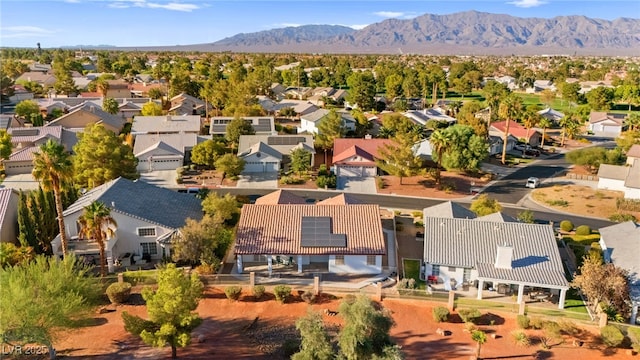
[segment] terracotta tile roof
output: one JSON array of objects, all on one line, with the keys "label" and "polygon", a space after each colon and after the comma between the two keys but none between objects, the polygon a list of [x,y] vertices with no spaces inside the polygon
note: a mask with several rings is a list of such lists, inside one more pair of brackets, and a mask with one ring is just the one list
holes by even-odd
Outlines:
[{"label": "terracotta tile roof", "polygon": [[[310,255],[344,254],[357,255],[380,255],[386,253],[379,208],[378,205],[325,206],[309,205],[269,205],[247,204],[243,206],[236,235],[235,254]],[[331,233],[336,234],[346,234],[347,247],[301,247],[301,227],[302,217],[331,217]]]},{"label": "terracotta tile roof", "polygon": [[378,149],[382,147],[386,144],[392,144],[393,141],[389,139],[370,139],[348,138],[340,138],[335,140],[333,150],[333,154],[339,154],[350,148],[354,146],[358,146],[359,148],[376,157],[378,156]]},{"label": "terracotta tile roof", "polygon": [[304,199],[288,191],[284,190],[279,190],[263,196],[255,200],[255,205],[267,205],[290,204],[306,204]]},{"label": "terracotta tile roof", "polygon": [[[527,134],[527,128],[520,124],[514,121],[510,121],[509,128],[509,133],[519,139],[526,138]],[[506,128],[506,121],[497,122],[491,123],[491,127],[492,127],[501,132],[504,133]],[[528,134],[530,138],[538,132],[534,129],[530,129]]]},{"label": "terracotta tile roof", "polygon": [[347,149],[340,153],[335,154],[333,157],[333,164],[344,164],[348,163],[341,161],[347,159],[357,155],[371,162],[375,162],[375,156],[368,152],[358,146],[354,146]]},{"label": "terracotta tile roof", "polygon": [[347,205],[360,204],[364,204],[364,202],[356,198],[351,195],[346,193],[342,193],[342,194],[317,202],[316,205]]},{"label": "terracotta tile roof", "polygon": [[34,154],[40,151],[39,147],[35,146],[30,146],[32,147],[27,147],[17,151],[11,154],[8,160],[4,160],[9,162],[14,161],[32,161],[34,158]]}]

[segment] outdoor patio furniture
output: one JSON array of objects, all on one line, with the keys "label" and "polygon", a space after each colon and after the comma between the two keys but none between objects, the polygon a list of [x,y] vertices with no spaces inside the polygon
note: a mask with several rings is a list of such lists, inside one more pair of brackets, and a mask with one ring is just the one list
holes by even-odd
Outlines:
[{"label": "outdoor patio furniture", "polygon": [[428,283],[431,284],[437,284],[438,282],[438,277],[434,275],[429,275],[428,278]]}]

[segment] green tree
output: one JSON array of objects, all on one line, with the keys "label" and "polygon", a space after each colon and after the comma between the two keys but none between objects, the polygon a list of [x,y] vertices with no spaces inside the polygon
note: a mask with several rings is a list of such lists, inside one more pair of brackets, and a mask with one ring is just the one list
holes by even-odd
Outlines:
[{"label": "green tree", "polygon": [[636,130],[630,130],[622,132],[616,139],[616,143],[618,147],[622,149],[625,153],[635,144],[640,144],[640,129]]},{"label": "green tree", "polygon": [[193,163],[203,165],[208,167],[212,169],[215,165],[216,160],[226,152],[225,146],[222,142],[210,139],[205,141],[194,146],[191,153],[191,160]]},{"label": "green tree", "polygon": [[386,172],[400,178],[401,185],[403,177],[416,175],[421,166],[421,160],[414,154],[413,145],[420,139],[417,135],[410,132],[399,132],[395,134],[393,144],[385,144],[379,151],[380,159],[376,161],[377,165]]},{"label": "green tree", "polygon": [[35,254],[33,248],[29,246],[16,246],[15,244],[6,242],[0,242],[0,268],[4,268],[28,263],[34,258]]},{"label": "green tree", "polygon": [[106,270],[105,265],[106,261],[105,252],[105,240],[107,240],[115,234],[115,228],[117,224],[115,220],[111,215],[111,210],[103,203],[98,201],[94,201],[84,208],[84,213],[79,217],[78,222],[80,226],[79,237],[95,241],[98,245],[100,258],[100,273],[103,278],[106,274]]},{"label": "green tree", "polygon": [[311,164],[312,154],[308,151],[302,148],[298,148],[291,151],[290,155],[291,163],[291,169],[298,174],[311,170]]},{"label": "green tree", "polygon": [[241,135],[252,135],[256,133],[253,127],[249,122],[240,117],[236,117],[230,122],[229,122],[226,128],[225,138],[231,145],[233,149],[236,149]]},{"label": "green tree", "polygon": [[137,169],[138,159],[134,156],[131,146],[123,142],[123,139],[100,124],[94,124],[86,127],[84,132],[78,134],[79,141],[74,147],[75,156],[73,158],[74,180],[76,186],[89,189],[96,187],[119,177],[124,177],[130,179],[138,179]]},{"label": "green tree", "polygon": [[78,320],[88,317],[101,294],[101,287],[91,273],[90,268],[85,267],[72,255],[61,261],[56,258],[39,255],[32,261],[23,263],[19,266],[0,268],[0,301],[2,308],[0,315],[0,338],[3,343],[15,345],[40,344],[47,346],[51,357],[55,356],[53,345],[56,339],[65,334],[67,329],[75,326]]},{"label": "green tree", "polygon": [[517,214],[517,219],[521,222],[526,223],[530,223],[528,224],[534,223],[535,219],[535,217],[534,213],[530,210],[525,210]]},{"label": "green tree", "polygon": [[40,109],[38,103],[32,100],[23,100],[16,105],[15,109],[15,113],[22,118],[30,121],[33,114],[40,114]]},{"label": "green tree", "polygon": [[500,103],[510,92],[508,88],[503,84],[493,80],[486,83],[483,89],[483,93],[488,107],[490,111],[490,118],[489,123],[493,122],[498,116],[498,112]]},{"label": "green tree", "polygon": [[629,130],[633,131],[636,130],[640,130],[640,113],[638,112],[633,112],[635,113],[630,113],[627,118],[626,122],[629,127]]},{"label": "green tree", "polygon": [[549,89],[545,89],[541,92],[540,97],[541,101],[548,107],[551,107],[551,105],[555,99],[557,94],[553,91]]},{"label": "green tree", "polygon": [[216,192],[210,192],[203,201],[202,204],[203,211],[208,215],[220,222],[227,222],[236,218],[239,214],[239,204],[235,196],[228,193],[223,196],[218,195]]},{"label": "green tree", "polygon": [[324,150],[325,157],[324,162],[326,165],[327,161],[327,151],[332,149],[336,138],[342,138],[346,132],[341,115],[335,110],[330,110],[326,116],[320,120],[318,127],[318,133],[315,140],[317,146]]},{"label": "green tree", "polygon": [[581,88],[580,84],[576,82],[574,83],[569,83],[563,82],[560,88],[562,98],[568,102],[570,109],[574,104],[578,104],[579,92]]},{"label": "green tree", "polygon": [[432,160],[436,163],[435,180],[436,184],[440,184],[441,180],[441,173],[440,169],[445,151],[450,144],[451,140],[449,132],[440,129],[433,132],[429,140],[432,151]]},{"label": "green tree", "polygon": [[141,337],[142,341],[149,345],[156,347],[170,346],[173,359],[177,358],[177,347],[186,347],[191,342],[191,332],[201,324],[202,320],[195,311],[202,296],[203,285],[195,272],[188,276],[180,269],[176,268],[174,264],[168,264],[166,268],[159,271],[157,289],[145,288],[142,293],[143,298],[146,302],[149,320],[144,320],[139,317],[124,312],[122,316],[125,324],[125,331]]},{"label": "green tree", "polygon": [[232,154],[225,154],[218,159],[215,163],[215,168],[223,172],[223,178],[227,176],[233,179],[238,177],[242,172],[244,170],[245,162],[244,160]]},{"label": "green tree", "polygon": [[374,98],[376,91],[376,82],[373,75],[369,70],[364,72],[353,72],[347,79],[347,84],[349,88],[349,91],[346,99],[349,103],[354,104],[360,109],[364,111],[368,111],[374,108],[375,103]]},{"label": "green tree", "polygon": [[601,164],[622,165],[624,164],[626,159],[620,148],[608,149],[600,147],[590,147],[572,151],[566,154],[567,161],[575,165],[585,166],[593,173],[597,172]]},{"label": "green tree", "polygon": [[151,101],[149,101],[142,106],[141,111],[141,115],[144,116],[159,116],[163,115],[163,110],[161,105]]},{"label": "green tree", "polygon": [[553,124],[551,120],[545,117],[541,117],[538,126],[542,128],[543,130],[541,144],[541,148],[544,148],[545,139],[546,137],[546,133],[547,129],[551,127]]},{"label": "green tree", "polygon": [[157,100],[158,99],[162,99],[162,98],[164,95],[163,91],[159,88],[151,88],[150,90],[149,88],[148,94],[149,98]]},{"label": "green tree", "polygon": [[506,124],[505,131],[503,137],[503,147],[502,158],[501,160],[502,164],[506,164],[506,156],[507,148],[510,126],[510,122],[518,118],[522,112],[523,109],[522,100],[518,95],[511,93],[505,98],[500,103],[498,112],[501,117],[506,120]]},{"label": "green tree", "polygon": [[101,94],[103,98],[106,98],[110,85],[107,79],[103,78],[98,78],[96,81],[96,90]]},{"label": "green tree", "polygon": [[586,94],[587,101],[591,108],[595,110],[606,110],[611,109],[612,104],[614,96],[614,93],[612,89],[605,87],[597,87]]},{"label": "green tree", "polygon": [[177,262],[180,261],[188,262],[192,265],[204,264],[212,266],[215,269],[219,266],[233,240],[232,231],[225,228],[220,220],[214,219],[212,216],[206,215],[199,221],[192,219],[187,219],[185,224],[180,230],[178,234],[171,239],[172,251],[172,259]]},{"label": "green tree", "polygon": [[538,125],[542,117],[538,114],[536,110],[531,109],[527,109],[522,116],[522,123],[527,130],[525,138],[528,143],[529,139],[530,130],[534,127]]},{"label": "green tree", "polygon": [[560,146],[564,146],[566,137],[573,138],[575,135],[576,130],[580,127],[581,121],[574,113],[566,112],[564,117],[559,120],[559,124],[562,128],[561,142]]},{"label": "green tree", "polygon": [[11,134],[10,134],[5,130],[0,130],[0,158],[5,160],[8,159],[12,152]]},{"label": "green tree", "polygon": [[48,191],[53,191],[55,200],[57,218],[61,242],[61,250],[65,258],[67,253],[67,236],[64,223],[63,212],[62,189],[65,183],[71,180],[73,173],[73,167],[69,155],[64,149],[62,145],[57,143],[50,138],[46,143],[40,146],[39,151],[34,154],[32,176],[41,183],[43,190]]},{"label": "green tree", "polygon": [[19,229],[18,240],[22,247],[31,247],[37,250],[38,253],[42,253],[45,251],[41,248],[38,248],[39,244],[36,235],[35,222],[31,212],[30,211],[27,203],[28,195],[21,191],[18,204],[18,225]]},{"label": "green tree", "polygon": [[301,318],[296,321],[296,328],[300,333],[302,339],[301,342],[300,351],[294,354],[291,358],[293,360],[330,360],[334,358],[334,352],[325,329],[321,314],[313,311],[309,310],[306,316]]},{"label": "green tree", "polygon": [[483,216],[499,212],[503,209],[499,202],[495,199],[490,198],[487,194],[482,194],[471,202],[470,210],[477,214],[479,216]]},{"label": "green tree", "polygon": [[442,130],[446,135],[448,142],[441,159],[435,154],[438,158],[438,162],[447,170],[451,170],[455,169],[474,172],[478,170],[482,161],[488,156],[488,146],[486,138],[476,135],[472,127],[465,125],[455,125]]},{"label": "green tree", "polygon": [[472,332],[471,337],[473,341],[477,343],[476,358],[476,359],[480,359],[481,348],[483,344],[485,344],[487,340],[487,336],[486,336],[485,332],[477,330],[476,330]]},{"label": "green tree", "polygon": [[637,105],[640,100],[640,87],[637,85],[628,84],[624,84],[617,87],[614,92],[615,97],[628,105],[628,110],[631,111],[633,105]]},{"label": "green tree", "polygon": [[403,94],[402,88],[403,78],[401,74],[393,73],[386,77],[385,81],[386,95],[388,99],[392,100],[399,96]]},{"label": "green tree", "polygon": [[104,98],[102,107],[104,111],[113,115],[118,114],[119,110],[119,105],[117,101],[115,99],[111,98]]}]

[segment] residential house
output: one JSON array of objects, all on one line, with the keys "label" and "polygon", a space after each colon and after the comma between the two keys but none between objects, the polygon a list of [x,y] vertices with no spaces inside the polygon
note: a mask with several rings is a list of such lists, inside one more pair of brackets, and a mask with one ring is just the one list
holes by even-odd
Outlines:
[{"label": "residential house", "polygon": [[107,80],[108,88],[105,97],[102,93],[103,97],[114,98],[131,98],[131,92],[129,89],[129,82],[122,80]]},{"label": "residential house", "polygon": [[599,229],[600,233],[600,238],[599,243],[603,253],[605,262],[614,264],[614,265],[627,271],[630,291],[630,300],[631,312],[630,323],[634,325],[638,324],[638,310],[640,306],[640,260],[640,226],[632,221],[625,222]]},{"label": "residential house", "polygon": [[380,274],[383,270],[383,257],[386,253],[386,243],[381,221],[379,205],[352,203],[344,197],[335,201],[327,200],[314,205],[301,203],[295,199],[282,204],[283,198],[282,194],[270,198],[271,202],[256,200],[256,204],[243,205],[237,230],[234,249],[237,259],[237,271],[241,273],[255,265],[267,265],[267,270],[270,274],[276,266],[294,266],[300,274],[305,271],[356,274]]},{"label": "residential house", "polygon": [[439,108],[427,108],[429,109],[417,110],[412,110],[406,111],[403,115],[408,118],[413,122],[422,126],[426,125],[428,121],[432,120],[445,122],[449,125],[455,124],[457,121],[456,119],[450,116],[446,115],[446,111]]},{"label": "residential house", "polygon": [[286,89],[282,84],[278,83],[273,83],[270,87],[270,91],[276,99],[280,99],[280,100],[284,98],[284,93]]},{"label": "residential house", "polygon": [[175,96],[170,99],[171,106],[169,110],[170,113],[178,115],[199,115],[204,116],[206,113],[207,105],[210,112],[213,108],[210,104],[207,104],[204,101],[185,93],[180,94]]},{"label": "residential house", "polygon": [[601,189],[620,191],[624,192],[624,198],[629,199],[640,199],[640,160],[635,160],[631,166],[620,166],[605,164],[600,165],[598,173],[598,188]]},{"label": "residential house", "polygon": [[18,231],[18,223],[17,219],[18,213],[18,207],[19,197],[17,192],[12,189],[6,188],[2,188],[0,191],[0,242],[5,242],[16,243]]},{"label": "residential house", "polygon": [[208,139],[193,133],[183,133],[161,134],[148,133],[146,134],[140,134],[135,137],[135,143],[133,149],[133,153],[139,159],[137,169],[140,173],[145,172],[161,170],[174,170],[186,164],[190,163],[192,148],[198,144]]},{"label": "residential house", "polygon": [[129,85],[129,90],[132,97],[139,97],[143,98],[149,96],[149,91],[152,89],[160,89],[164,94],[165,85],[159,82],[135,82]]},{"label": "residential house", "polygon": [[[260,116],[256,117],[243,117],[241,118],[252,126],[256,134],[261,135],[276,135],[274,117]],[[231,117],[211,117],[210,122],[210,135],[224,135],[226,132],[226,126],[235,118]]]},{"label": "residential house", "polygon": [[311,90],[311,96],[309,96],[307,100],[313,104],[323,108],[325,105],[325,99],[329,100],[333,103],[338,103],[342,101],[346,95],[346,91],[341,89],[335,89],[332,87],[319,87]]},{"label": "residential house", "polygon": [[386,145],[393,144],[393,140],[389,139],[367,139],[345,138],[340,138],[334,140],[333,156],[332,162],[335,167],[335,174],[339,177],[372,177],[378,175],[376,160],[379,159],[381,149]]},{"label": "residential house", "polygon": [[588,130],[593,132],[599,135],[615,137],[619,136],[624,126],[624,121],[626,117],[626,114],[611,113],[603,112],[597,112],[591,111],[589,118]]},{"label": "residential house", "polygon": [[613,88],[614,88],[611,81],[583,81],[585,82],[580,82],[580,86],[581,86],[580,90],[578,92],[581,94],[585,94],[596,88],[602,87]]},{"label": "residential house", "polygon": [[9,128],[16,127],[23,127],[24,125],[21,119],[20,119],[16,116],[13,114],[0,114],[0,129],[4,130],[8,130]]},{"label": "residential house", "polygon": [[259,103],[264,110],[268,113],[274,115],[279,115],[283,109],[291,108],[295,112],[297,116],[307,115],[319,109],[319,107],[306,100],[285,99],[277,102],[265,96],[258,96]]},{"label": "residential house", "polygon": [[556,87],[551,80],[535,80],[532,87],[525,89],[526,93],[538,93],[543,91],[546,90],[556,91],[557,89]]},{"label": "residential house", "polygon": [[[542,137],[541,133],[534,129],[528,129],[522,125],[514,121],[510,121],[509,126],[509,135],[511,135],[518,139],[519,141],[523,141],[533,147],[536,147],[540,145]],[[492,122],[489,131],[494,131],[500,134],[503,138],[506,130],[506,121]]]},{"label": "residential house", "polygon": [[[504,132],[495,130],[489,130],[488,134],[489,136],[489,156],[493,156],[498,154],[502,154],[504,147]],[[510,134],[507,139],[507,151],[513,150],[515,146],[518,142],[518,138]]]},{"label": "residential house", "polygon": [[558,123],[565,115],[565,114],[561,112],[548,107],[548,108],[538,111],[537,113],[541,116],[549,120],[554,124],[558,124]]},{"label": "residential house", "polygon": [[12,103],[16,103],[16,104],[24,100],[33,100],[34,98],[34,94],[30,91],[27,90],[24,86],[17,84],[11,87],[13,90],[13,95],[9,96],[9,101]]},{"label": "residential house", "polygon": [[457,206],[447,205],[435,209],[425,208],[424,223],[425,227],[424,242],[424,275],[430,282],[442,284],[445,290],[461,290],[474,285],[477,289],[477,297],[481,300],[486,285],[503,294],[517,294],[517,303],[523,302],[526,288],[530,290],[537,288],[549,289],[550,294],[557,300],[558,308],[563,309],[568,286],[552,226],[514,222],[513,219],[501,214],[478,218],[467,211],[460,211]]},{"label": "residential house", "polygon": [[312,95],[313,88],[309,87],[288,87],[285,91],[284,93],[286,98],[292,99],[305,100]]},{"label": "residential house", "polygon": [[273,192],[266,195],[260,197],[255,200],[255,205],[269,205],[292,204],[307,204],[305,199],[289,191],[283,190],[278,190]]},{"label": "residential house", "polygon": [[429,162],[433,161],[432,156],[432,148],[429,139],[423,139],[414,145],[413,150],[414,154],[420,158],[423,162]]},{"label": "residential house", "polygon": [[[313,135],[241,135],[239,141],[238,150],[238,154],[243,154],[245,162],[245,172],[253,172],[276,171],[287,166],[290,162],[290,155],[293,150],[301,148],[311,153],[311,161],[310,165],[314,165],[315,150],[313,144]],[[261,149],[266,153],[256,156]],[[267,164],[270,162],[276,162],[279,164]],[[248,160],[251,160],[252,164],[250,167]],[[261,143],[265,145],[255,146]],[[274,152],[279,154],[277,157]]]},{"label": "residential house", "polygon": [[33,171],[33,165],[34,153],[39,152],[39,146],[51,139],[58,143],[61,143],[62,133],[62,126],[46,126],[42,127],[32,127],[10,128],[7,130],[11,137],[11,141],[13,149],[9,159],[3,160],[6,175],[29,174]]},{"label": "residential house", "polygon": [[49,88],[53,86],[57,81],[56,77],[51,74],[46,72],[36,71],[31,71],[21,74],[15,81],[16,83],[29,82],[34,82],[40,85],[44,88]]},{"label": "residential house", "polygon": [[631,146],[631,148],[627,151],[626,155],[627,157],[626,164],[630,166],[637,160],[640,161],[640,144],[635,144]]},{"label": "residential house", "polygon": [[90,102],[87,102],[69,110],[70,112],[46,124],[45,126],[61,126],[65,128],[80,128],[84,129],[87,125],[102,124],[105,128],[117,134],[121,132],[126,122],[125,118],[105,112],[100,106]]},{"label": "residential house", "polygon": [[[316,134],[318,133],[318,127],[321,121],[329,115],[330,111],[325,109],[319,109],[311,113],[300,116],[301,123],[298,129],[298,133],[302,133],[304,132]],[[351,115],[345,112],[336,112],[341,116],[343,125],[347,131],[355,131],[356,125],[355,127],[356,122]]]},{"label": "residential house", "polygon": [[[83,195],[63,212],[66,231],[70,240],[68,246],[69,251],[89,259],[98,259],[99,252],[97,244],[91,239],[83,239],[79,237],[80,227],[78,220],[83,215],[85,207],[96,201],[103,203],[111,210],[111,215],[117,224],[114,235],[105,241],[106,258],[109,272],[113,272],[118,263],[124,266],[139,266],[150,261],[158,261],[171,255],[171,239],[179,234],[179,229],[184,226],[187,218],[200,220],[203,215],[200,200],[189,194],[180,193],[140,181],[133,181],[123,178],[118,178],[92,189]],[[54,255],[62,255],[61,243],[59,235],[51,242]]]},{"label": "residential house", "polygon": [[201,117],[198,115],[186,115],[182,116],[170,115],[164,116],[136,116],[132,122],[131,133],[135,135],[144,134],[185,134],[190,133],[195,134],[199,134],[201,129]]}]

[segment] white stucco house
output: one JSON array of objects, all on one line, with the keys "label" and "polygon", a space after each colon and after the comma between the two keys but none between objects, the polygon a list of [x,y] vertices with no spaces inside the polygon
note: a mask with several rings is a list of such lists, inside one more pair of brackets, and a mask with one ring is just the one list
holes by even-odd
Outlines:
[{"label": "white stucco house", "polygon": [[237,155],[246,162],[243,173],[254,173],[277,172],[281,169],[282,155],[276,150],[263,142],[258,142]]},{"label": "white stucco house", "polygon": [[602,189],[620,191],[624,192],[624,198],[629,199],[640,199],[640,160],[635,160],[632,166],[620,166],[605,164],[600,165],[598,173],[598,188]]},{"label": "white stucco house", "polygon": [[[330,111],[325,109],[319,109],[315,111],[307,114],[305,114],[300,116],[301,125],[298,129],[298,133],[302,133],[305,132],[315,134],[319,133],[318,127],[320,123],[323,119],[329,115]],[[350,114],[342,112],[337,112],[341,117],[344,128],[348,131],[355,131],[355,120]]]},{"label": "white stucco house", "polygon": [[444,122],[450,125],[457,123],[457,119],[453,117],[447,115],[445,110],[438,108],[427,108],[429,109],[417,110],[408,110],[402,114],[413,122],[419,125],[425,126],[427,122],[431,120]]},{"label": "white stucco house", "polygon": [[604,112],[591,112],[589,118],[588,130],[593,132],[599,135],[615,137],[620,135],[624,126],[624,120],[626,116],[625,114],[610,113]]},{"label": "white stucco house", "polygon": [[200,136],[194,133],[181,133],[179,134],[141,134],[136,136],[133,151],[134,155],[139,159],[137,169],[140,173],[161,170],[174,170],[190,162],[191,151],[195,145],[207,140],[207,137]]},{"label": "white stucco house", "polygon": [[[99,261],[99,250],[97,244],[91,239],[79,239],[80,228],[78,219],[84,212],[84,208],[95,201],[101,202],[111,209],[111,216],[116,220],[115,235],[105,241],[106,258],[109,272],[113,272],[119,262],[122,266],[140,265],[153,260],[158,260],[171,255],[170,241],[188,219],[201,220],[203,213],[200,200],[189,194],[177,192],[139,181],[118,178],[95,188],[87,192],[63,212],[66,231],[69,239],[68,249],[76,254]],[[51,242],[54,255],[62,255],[60,235]]]},{"label": "white stucco house", "polygon": [[171,134],[190,133],[199,134],[202,126],[200,115],[186,115],[182,116],[170,115],[165,116],[136,116],[132,122],[131,133],[135,136],[142,134]]},{"label": "white stucco house", "polygon": [[379,206],[352,202],[348,196],[339,196],[312,204],[306,204],[302,198],[279,191],[258,199],[255,204],[245,204],[242,209],[237,231],[234,250],[237,270],[240,274],[251,266],[267,264],[267,270],[270,274],[276,264],[286,264],[301,273],[305,271],[357,274],[380,274],[383,270],[383,257],[386,251]]},{"label": "white stucco house", "polygon": [[245,168],[244,172],[268,172],[277,171],[280,169],[286,169],[285,165],[290,163],[290,156],[291,152],[299,148],[311,153],[311,160],[310,165],[314,165],[314,157],[316,152],[313,145],[313,136],[309,134],[298,134],[296,135],[241,135],[239,139],[238,152],[239,156],[245,160]]}]

